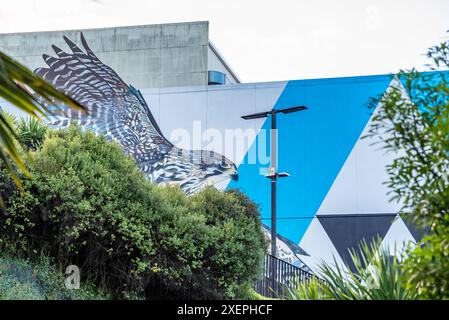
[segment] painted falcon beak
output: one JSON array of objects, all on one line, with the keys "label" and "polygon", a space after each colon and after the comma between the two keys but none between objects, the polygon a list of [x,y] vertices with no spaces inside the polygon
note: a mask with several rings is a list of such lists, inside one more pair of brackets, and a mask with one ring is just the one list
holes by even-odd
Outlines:
[{"label": "painted falcon beak", "polygon": [[228,171],[230,171],[229,174],[230,178],[235,181],[238,181],[239,175],[238,177],[238,172],[237,168],[233,163],[232,167],[233,168]]},{"label": "painted falcon beak", "polygon": [[237,181],[238,181],[239,177],[237,172],[233,173],[231,173],[230,176],[232,180]]}]

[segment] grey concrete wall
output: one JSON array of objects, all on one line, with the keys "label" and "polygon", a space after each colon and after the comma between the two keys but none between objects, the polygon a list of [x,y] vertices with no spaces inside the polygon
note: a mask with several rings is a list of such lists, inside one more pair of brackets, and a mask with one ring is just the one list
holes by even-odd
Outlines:
[{"label": "grey concrete wall", "polygon": [[[207,85],[208,55],[208,22],[189,22],[181,23],[82,30],[85,37],[90,47],[103,62],[113,68],[125,81],[139,88],[149,88],[179,86],[186,86]],[[70,52],[62,37],[66,36],[80,46],[80,30],[71,30],[69,31],[60,31],[4,34],[0,34],[0,50],[10,55],[33,70],[46,64],[41,57],[43,53],[54,55],[51,45],[55,45]]]}]

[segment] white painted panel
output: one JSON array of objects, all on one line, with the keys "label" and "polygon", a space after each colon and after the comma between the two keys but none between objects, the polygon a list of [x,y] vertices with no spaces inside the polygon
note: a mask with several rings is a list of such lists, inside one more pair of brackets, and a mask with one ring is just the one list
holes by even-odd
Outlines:
[{"label": "white painted panel", "polygon": [[400,257],[404,254],[407,247],[408,246],[414,247],[416,245],[414,239],[412,235],[403,221],[398,215],[394,221],[389,230],[385,236],[382,242],[382,246],[388,250],[391,255],[395,255]]},{"label": "white painted panel", "polygon": [[388,181],[389,177],[386,170],[386,166],[392,163],[396,155],[386,152],[380,149],[380,145],[369,145],[374,141],[371,139],[358,140],[357,149],[357,213],[395,213],[399,211],[400,207],[397,203],[389,202],[388,187],[383,183]]},{"label": "white painted panel", "polygon": [[301,256],[301,258],[306,265],[315,273],[319,274],[320,266],[323,262],[325,262],[330,265],[334,265],[334,259],[340,267],[345,268],[342,260],[335,247],[317,218],[314,218],[303,237],[299,245],[302,248],[310,255],[309,257]]},{"label": "white painted panel", "polygon": [[[204,110],[207,103],[207,91],[203,90],[198,91],[174,92],[165,92],[160,95],[160,118],[159,126],[164,135],[173,143],[180,148],[189,149],[202,149],[201,136],[202,130],[206,129],[206,113]],[[172,141],[175,137],[180,137],[183,131],[188,135],[177,141]]]},{"label": "white painted panel", "polygon": [[160,124],[160,98],[159,89],[147,89],[145,90],[140,90],[151,112],[158,124]]},{"label": "white painted panel", "polygon": [[[207,110],[206,109],[207,119],[207,138],[210,139],[205,148],[223,154],[231,160],[238,166],[244,157],[249,147],[257,134],[253,121],[242,120],[241,116],[248,114],[254,113],[255,107],[255,87],[251,86],[243,89],[225,90],[214,89],[208,91]],[[218,140],[217,137],[221,137],[221,141],[218,144],[213,142]],[[244,139],[243,135],[248,137],[248,139]]]}]

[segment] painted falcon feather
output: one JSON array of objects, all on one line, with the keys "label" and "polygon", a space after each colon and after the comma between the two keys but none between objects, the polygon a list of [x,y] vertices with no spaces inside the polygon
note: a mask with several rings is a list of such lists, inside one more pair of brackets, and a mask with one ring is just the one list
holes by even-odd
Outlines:
[{"label": "painted falcon feather", "polygon": [[86,129],[91,130],[121,144],[125,152],[133,156],[138,166],[147,176],[150,180],[157,183],[168,184],[176,183],[188,194],[196,192],[210,184],[214,185],[225,180],[237,179],[237,168],[230,160],[220,154],[205,150],[187,150],[176,147],[165,138],[140,91],[130,85],[126,84],[113,69],[102,63],[89,47],[81,32],[81,41],[84,51],[64,35],[64,39],[72,53],[68,53],[53,45],[57,58],[44,54],[43,58],[48,67],[44,68],[38,68],[35,72],[40,76],[87,108],[87,112],[75,111],[69,108],[55,110],[48,121],[49,125],[56,128],[63,128],[75,123]]}]

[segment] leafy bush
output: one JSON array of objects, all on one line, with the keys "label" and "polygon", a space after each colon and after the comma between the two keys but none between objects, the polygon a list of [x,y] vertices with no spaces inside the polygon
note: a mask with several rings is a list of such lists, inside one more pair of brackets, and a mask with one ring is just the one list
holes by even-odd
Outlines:
[{"label": "leafy bush", "polygon": [[164,188],[151,184],[137,168],[133,160],[125,155],[117,144],[107,142],[104,137],[97,137],[92,133],[82,133],[75,126],[63,131],[49,132],[41,148],[30,153],[29,169],[30,177],[24,180],[24,193],[8,189],[12,185],[5,182],[0,186],[0,190],[7,201],[7,214],[0,217],[0,230],[3,236],[0,242],[3,246],[13,243],[22,253],[41,248],[62,267],[72,264],[80,266],[82,279],[89,279],[112,293],[114,297],[120,298],[131,292],[150,298],[234,298],[242,287],[253,281],[260,271],[265,245],[256,207],[243,195],[235,191],[223,193],[210,188],[191,198],[187,198],[179,188],[171,187]]},{"label": "leafy bush", "polygon": [[125,284],[129,273],[138,273],[154,250],[150,232],[141,225],[130,223],[135,219],[141,220],[147,211],[161,206],[155,202],[162,202],[162,198],[155,192],[151,192],[152,186],[144,182],[131,159],[126,159],[118,146],[106,144],[103,138],[98,139],[92,134],[82,134],[73,128],[66,132],[53,132],[46,141],[40,151],[31,154],[30,170],[31,174],[30,178],[24,181],[25,193],[12,195],[8,203],[8,214],[3,224],[5,235],[10,235],[11,239],[23,245],[23,249],[44,247],[62,265],[74,264],[82,266],[82,270],[107,287],[114,287],[113,283]]},{"label": "leafy bush", "polygon": [[420,299],[449,299],[449,228],[437,227],[432,233],[425,237],[422,241],[424,245],[415,247],[409,254],[405,264],[405,268],[406,273],[409,278],[410,286],[417,289]]},{"label": "leafy bush", "polygon": [[[206,253],[211,259],[205,259],[203,267],[212,274],[216,286],[226,288],[227,296],[234,297],[244,285],[250,288],[262,273],[262,263],[266,250],[266,240],[263,235],[259,217],[258,207],[242,193],[237,190],[230,190],[225,193],[219,192],[213,188],[208,188],[191,198],[192,205],[195,212],[199,213],[206,218],[205,222],[211,229],[211,244]],[[245,298],[248,293],[240,292],[238,298]]]}]

